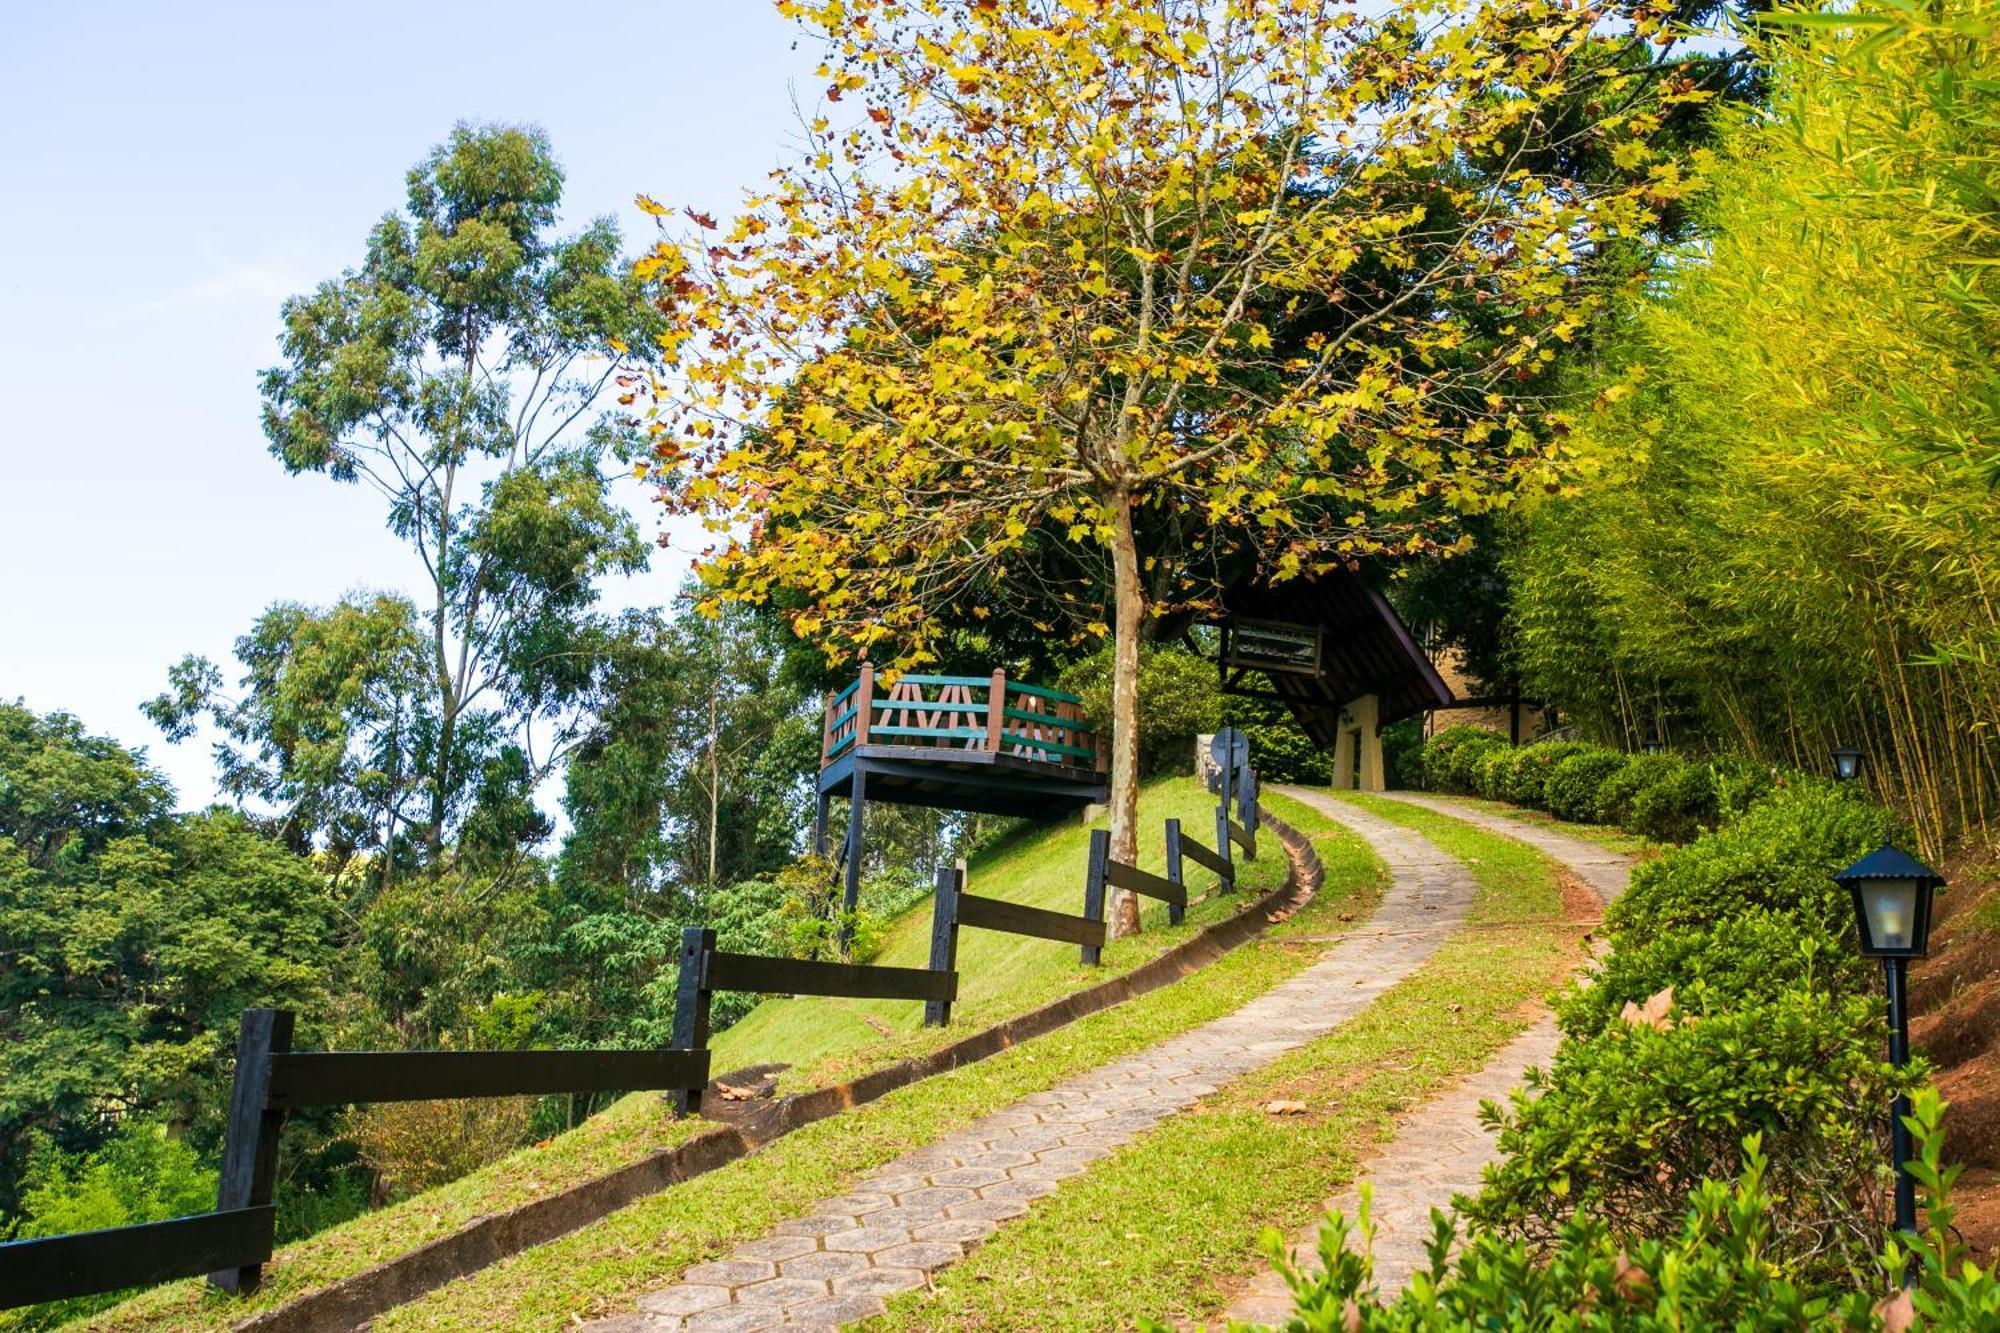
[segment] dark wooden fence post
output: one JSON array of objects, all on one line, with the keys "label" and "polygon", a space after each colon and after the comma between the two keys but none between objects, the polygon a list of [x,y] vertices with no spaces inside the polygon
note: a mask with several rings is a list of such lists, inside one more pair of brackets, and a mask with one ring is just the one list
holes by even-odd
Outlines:
[{"label": "dark wooden fence post", "polygon": [[[708,954],[714,950],[716,938],[714,929],[696,926],[684,927],[679,960],[679,970],[672,1036],[673,1049],[696,1050],[706,1048],[709,1040],[711,994],[707,985],[706,971]],[[668,1095],[678,1114],[684,1116],[699,1113],[703,1089],[671,1090]]]},{"label": "dark wooden fence post", "polygon": [[[950,973],[956,971],[956,954],[959,926],[959,896],[963,889],[964,872],[961,865],[939,867],[936,875],[932,936],[929,968],[935,972]],[[950,1000],[926,1000],[924,1022],[931,1026],[945,1026],[950,1022],[952,1004]]]},{"label": "dark wooden fence post", "polygon": [[[1181,823],[1176,817],[1165,820],[1166,878],[1176,885],[1185,888],[1182,862]],[[1168,902],[1169,925],[1177,925],[1183,921],[1185,913],[1185,903]]]},{"label": "dark wooden fence post", "polygon": [[[1099,828],[1091,833],[1083,913],[1084,917],[1093,921],[1104,921],[1106,878],[1110,852],[1110,832]],[[1101,946],[1086,944],[1080,946],[1081,963],[1095,965],[1101,961]]]},{"label": "dark wooden fence post", "polygon": [[1254,861],[1257,855],[1256,845],[1259,820],[1259,784],[1254,768],[1246,768],[1239,792],[1239,819],[1248,839],[1247,855]]},{"label": "dark wooden fence post", "polygon": [[[285,1112],[268,1108],[273,1054],[289,1052],[296,1018],[291,1011],[252,1007],[242,1015],[225,1132],[225,1143],[219,1179],[217,1211],[225,1211],[271,1205],[277,1169],[279,1140]],[[250,1264],[211,1272],[208,1279],[220,1289],[242,1296],[254,1292],[261,1281],[261,1264]]]},{"label": "dark wooden fence post", "polygon": [[[1215,817],[1216,849],[1224,861],[1234,863],[1233,841],[1231,835],[1231,821],[1228,807],[1226,803],[1218,807]],[[1233,889],[1233,874],[1228,888]]]}]

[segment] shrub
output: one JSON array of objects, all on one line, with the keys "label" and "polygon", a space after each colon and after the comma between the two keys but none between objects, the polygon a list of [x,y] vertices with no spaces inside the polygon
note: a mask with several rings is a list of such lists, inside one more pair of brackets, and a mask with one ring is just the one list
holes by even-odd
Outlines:
[{"label": "shrub", "polygon": [[1718,793],[1713,769],[1705,763],[1695,763],[1671,756],[1660,756],[1669,760],[1657,776],[1632,795],[1625,828],[1661,842],[1685,843],[1693,839],[1705,828],[1714,828],[1719,822]]},{"label": "shrub", "polygon": [[1553,769],[1562,762],[1587,748],[1583,743],[1570,741],[1550,741],[1532,744],[1518,749],[1508,783],[1508,799],[1516,804],[1538,809],[1547,809],[1545,784]]},{"label": "shrub", "polygon": [[1675,1005],[1658,1029],[1641,1020],[1611,1023],[1591,1040],[1566,1040],[1547,1072],[1535,1072],[1509,1108],[1495,1114],[1503,1156],[1466,1215],[1504,1234],[1540,1245],[1553,1242],[1579,1209],[1586,1209],[1622,1234],[1668,1235],[1704,1181],[1739,1172],[1738,1140],[1747,1129],[1760,1133],[1774,1163],[1770,1179],[1793,1205],[1774,1221],[1773,1252],[1798,1271],[1831,1277],[1867,1261],[1881,1232],[1879,1167],[1887,1153],[1877,1125],[1894,1089],[1915,1079],[1908,1071],[1900,1079],[1882,1059],[1879,1005],[1873,998],[1798,985],[1775,998],[1703,1015]]},{"label": "shrub", "polygon": [[1556,763],[1543,783],[1546,807],[1559,818],[1580,822],[1593,822],[1597,817],[1600,790],[1608,777],[1625,766],[1627,756],[1603,747],[1587,746]]},{"label": "shrub", "polygon": [[1432,791],[1463,792],[1473,789],[1467,764],[1501,742],[1499,737],[1486,729],[1460,723],[1443,729],[1424,742],[1419,755],[1418,768],[1423,784]]},{"label": "shrub", "polygon": [[1637,793],[1663,776],[1679,762],[1673,756],[1662,754],[1629,755],[1620,769],[1608,775],[1600,788],[1596,816],[1598,822],[1623,827],[1629,827],[1632,802]]},{"label": "shrub", "polygon": [[1500,742],[1484,752],[1476,761],[1476,776],[1472,785],[1477,794],[1490,800],[1503,801],[1508,800],[1517,750],[1504,742]]},{"label": "shrub", "polygon": [[[1678,1333],[1689,1329],[1786,1330],[1796,1333],[1847,1333],[1856,1329],[1909,1327],[1912,1313],[1934,1328],[1992,1329],[2000,1318],[2000,1277],[1971,1263],[1955,1234],[1950,1194],[1957,1172],[1941,1166],[1943,1106],[1933,1089],[1919,1090],[1912,1105],[1919,1153],[1911,1168],[1926,1194],[1925,1231],[1906,1248],[1894,1237],[1861,1268],[1835,1283],[1797,1274],[1783,1259],[1777,1239],[1795,1202],[1772,1183],[1771,1151],[1754,1133],[1740,1143],[1741,1169],[1733,1181],[1706,1180],[1690,1194],[1686,1210],[1655,1235],[1634,1235],[1587,1211],[1577,1213],[1544,1248],[1474,1226],[1459,1247],[1453,1222],[1435,1209],[1429,1268],[1398,1293],[1381,1294],[1374,1283],[1369,1193],[1364,1185],[1358,1228],[1362,1244],[1349,1246],[1355,1227],[1336,1214],[1322,1228],[1316,1272],[1293,1266],[1276,1231],[1266,1231],[1263,1246],[1292,1288],[1295,1314],[1285,1327],[1298,1333],[1463,1333],[1501,1328],[1596,1329],[1614,1333]],[[1167,1333],[1169,1325],[1146,1319],[1144,1333]],[[1905,1271],[1915,1280],[1902,1291]]]},{"label": "shrub", "polygon": [[[1142,773],[1185,773],[1193,770],[1195,735],[1216,731],[1222,719],[1224,702],[1218,686],[1213,663],[1177,645],[1142,645],[1140,652],[1138,719]],[[1112,648],[1108,646],[1063,670],[1057,686],[1082,698],[1084,714],[1106,736],[1111,730]]]},{"label": "shrub", "polygon": [[1670,927],[1707,927],[1757,907],[1793,913],[1826,938],[1844,940],[1849,909],[1847,897],[1829,876],[1886,839],[1895,829],[1891,817],[1839,786],[1822,780],[1797,779],[1761,801],[1725,828],[1634,869],[1630,887],[1607,913],[1616,949]]}]

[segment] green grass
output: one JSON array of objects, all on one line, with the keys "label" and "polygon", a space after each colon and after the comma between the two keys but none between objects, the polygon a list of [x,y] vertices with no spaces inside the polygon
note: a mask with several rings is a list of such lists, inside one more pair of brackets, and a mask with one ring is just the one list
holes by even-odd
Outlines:
[{"label": "green grass", "polygon": [[[215,1330],[391,1259],[487,1215],[536,1199],[684,1141],[707,1127],[703,1121],[675,1121],[655,1094],[626,1097],[576,1130],[516,1153],[462,1179],[282,1248],[261,1292],[245,1301],[224,1297],[193,1281],[148,1291],[76,1327],[97,1330]],[[1190,908],[1183,926],[1168,929],[1162,904],[1147,912],[1145,934],[1110,944],[1100,970],[1079,967],[1075,947],[967,930],[961,938],[959,959],[964,999],[949,1030],[922,1029],[919,1005],[842,1000],[776,1000],[765,1003],[717,1040],[714,1069],[775,1060],[810,1063],[787,1081],[795,1088],[851,1076],[919,1052],[1145,961],[1244,903],[1241,894],[1210,896]],[[968,884],[974,891],[1061,910],[1079,911],[1086,829],[1075,821],[1014,838],[969,866]],[[768,1152],[657,1196],[662,1202],[694,1189],[724,1218],[740,1205],[751,1228],[761,1208],[817,1199],[825,1176],[809,1149],[794,1149],[767,1167]],[[1149,784],[1141,805],[1146,828],[1157,831],[1161,818],[1180,816],[1194,835],[1212,816],[1212,800],[1190,779]],[[1329,921],[1325,900],[1370,892],[1374,864],[1359,844],[1322,843],[1331,887],[1307,919]],[[1074,1027],[999,1057],[1034,1071],[1061,1067],[1049,1082],[1087,1065],[1095,1046],[1066,1036]],[[1283,977],[1264,972],[1304,965],[1294,947],[1280,943],[1254,950],[1254,968],[1239,961],[1225,975],[1257,990]],[[897,926],[878,961],[923,963],[927,955],[928,901]],[[1245,891],[1259,894],[1282,883],[1286,863],[1275,847],[1243,867]],[[780,1140],[774,1151],[806,1135],[839,1143],[867,1107]],[[1272,808],[1308,833],[1326,833],[1332,825],[1291,802],[1271,801]],[[724,1175],[761,1199],[712,1196],[703,1184]],[[785,1172],[784,1162],[794,1162],[796,1190],[759,1182],[763,1171]],[[875,1163],[854,1164],[835,1151],[823,1170],[863,1173]],[[1142,841],[1143,862],[1156,869],[1163,852],[1156,832]],[[1153,996],[1147,1014],[1174,1011],[1159,995],[1188,995],[1186,981]],[[883,1161],[913,1145],[908,1128],[896,1128]],[[949,1077],[977,1083],[991,1060]],[[911,1088],[920,1109],[935,1078]],[[892,1029],[886,1037],[865,1020],[870,1013]],[[1191,882],[1198,896],[1209,877],[1199,874]],[[940,1119],[931,1132],[942,1133],[953,1122]],[[1279,939],[1300,933],[1288,922]],[[520,1327],[547,1327],[530,1316]]]},{"label": "green grass", "polygon": [[[783,1081],[787,1090],[823,1086],[902,1057],[929,1051],[955,1038],[1061,997],[1111,975],[1129,970],[1236,910],[1241,899],[1209,892],[1190,907],[1182,926],[1168,927],[1166,904],[1142,898],[1142,933],[1107,945],[1100,969],[1080,965],[1076,947],[972,928],[961,932],[958,959],[961,982],[951,1030],[924,1028],[921,1005],[895,1001],[767,1000],[714,1042],[716,1071],[778,1061],[796,1067]],[[1077,821],[1012,839],[973,859],[968,866],[966,891],[1072,914],[1082,912],[1083,876],[1091,827],[1105,827],[1102,820],[1087,826]],[[1140,866],[1164,873],[1163,820],[1180,817],[1187,833],[1207,844],[1212,841],[1214,798],[1190,778],[1151,782],[1142,794]],[[932,921],[927,902],[893,928],[874,963],[919,967],[927,965]],[[1282,883],[1285,864],[1271,839],[1257,862],[1239,863],[1246,891],[1262,894]],[[1215,883],[1215,876],[1189,865],[1190,889],[1199,898]]]},{"label": "green grass", "polygon": [[[1258,1235],[1270,1226],[1288,1235],[1314,1219],[1324,1198],[1352,1179],[1361,1156],[1392,1133],[1393,1118],[1473,1072],[1526,1026],[1539,1002],[1578,956],[1578,927],[1563,923],[1561,892],[1551,867],[1528,848],[1421,809],[1344,793],[1341,798],[1421,832],[1470,866],[1480,887],[1467,928],[1456,933],[1417,973],[1383,995],[1354,1021],[1206,1099],[1189,1113],[1169,1119],[1059,1189],[939,1278],[933,1290],[897,1296],[887,1317],[863,1325],[864,1330],[1037,1330],[1130,1328],[1140,1316],[1205,1320],[1222,1308],[1236,1283],[1259,1266]],[[1274,1097],[1308,1102],[1306,1116],[1273,1117],[1261,1108]]]}]

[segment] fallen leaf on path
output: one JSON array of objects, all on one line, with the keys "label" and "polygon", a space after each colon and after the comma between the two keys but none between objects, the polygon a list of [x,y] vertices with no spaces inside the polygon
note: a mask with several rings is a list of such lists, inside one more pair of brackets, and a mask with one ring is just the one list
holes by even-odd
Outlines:
[{"label": "fallen leaf on path", "polygon": [[883,1020],[873,1015],[865,1015],[865,1021],[882,1036],[889,1037],[893,1035],[894,1031],[892,1027]]},{"label": "fallen leaf on path", "polygon": [[1305,1114],[1309,1108],[1305,1102],[1295,1100],[1279,1099],[1267,1103],[1264,1108],[1267,1113],[1280,1116]]},{"label": "fallen leaf on path", "polygon": [[722,1100],[729,1101],[739,1101],[751,1099],[754,1092],[750,1089],[718,1082],[717,1087],[718,1093]]}]

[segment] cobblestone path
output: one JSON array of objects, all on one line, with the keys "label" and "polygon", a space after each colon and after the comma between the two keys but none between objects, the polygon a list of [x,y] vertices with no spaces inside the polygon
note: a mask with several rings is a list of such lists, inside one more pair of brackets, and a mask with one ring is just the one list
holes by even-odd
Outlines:
[{"label": "cobblestone path", "polygon": [[716,1333],[785,1327],[829,1329],[882,1312],[884,1296],[916,1287],[1070,1177],[1198,1098],[1339,1026],[1420,966],[1466,915],[1475,887],[1464,868],[1408,829],[1331,801],[1326,813],[1366,838],[1392,870],[1391,884],[1375,913],[1310,967],[1229,1015],[1025,1099],[890,1163],[847,1195],[826,1201],[814,1215],[781,1223],[771,1235],[739,1246],[726,1257],[689,1268],[678,1281],[640,1298],[637,1311],[587,1325],[598,1333]]},{"label": "cobblestone path", "polygon": [[[1396,1292],[1429,1263],[1425,1247],[1432,1238],[1431,1208],[1448,1207],[1452,1196],[1477,1190],[1484,1166],[1495,1158],[1494,1144],[1477,1119],[1482,1100],[1503,1100],[1532,1066],[1545,1065],[1555,1051],[1559,1035],[1552,1018],[1545,1018],[1520,1035],[1468,1080],[1406,1116],[1392,1142],[1365,1164],[1363,1175],[1373,1186],[1372,1216],[1377,1228],[1373,1251],[1377,1286],[1384,1294]],[[1608,902],[1625,889],[1632,859],[1549,828],[1429,795],[1390,793],[1391,798],[1428,809],[1530,846],[1567,868]],[[1281,1326],[1293,1310],[1289,1290],[1276,1271],[1267,1268],[1239,1293],[1226,1310],[1228,1319]],[[1293,1254],[1317,1271],[1318,1223],[1291,1238]],[[1361,1180],[1357,1180],[1321,1210],[1356,1217]],[[1310,791],[1279,788],[1289,796],[1333,815],[1334,800]]]}]

